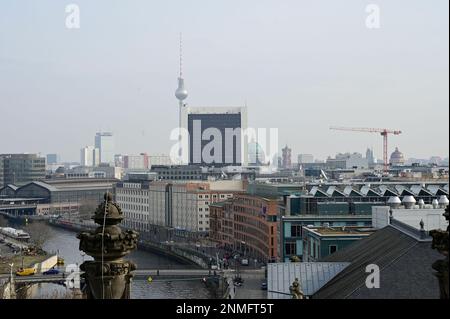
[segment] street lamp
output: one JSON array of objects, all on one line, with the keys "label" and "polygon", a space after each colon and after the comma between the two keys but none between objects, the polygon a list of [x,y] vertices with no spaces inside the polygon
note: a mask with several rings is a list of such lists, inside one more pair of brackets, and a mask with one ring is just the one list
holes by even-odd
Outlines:
[{"label": "street lamp", "polygon": [[218,270],[220,270],[219,255],[218,251],[217,253],[216,251],[216,262]]},{"label": "street lamp", "polygon": [[[241,250],[243,253],[245,258],[246,252],[246,242],[245,241],[241,241]],[[243,250],[242,246],[243,244],[244,248]]]}]

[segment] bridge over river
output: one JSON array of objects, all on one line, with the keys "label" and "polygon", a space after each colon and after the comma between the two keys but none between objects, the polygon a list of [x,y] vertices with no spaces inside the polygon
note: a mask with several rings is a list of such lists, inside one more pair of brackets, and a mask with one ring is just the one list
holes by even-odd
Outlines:
[{"label": "bridge over river", "polygon": [[[151,277],[151,281],[168,280],[172,281],[181,280],[200,280],[215,277],[219,278],[223,273],[220,271],[215,271],[200,269],[142,269],[133,271],[134,276],[132,280],[147,280]],[[51,275],[37,274],[26,276],[18,276],[13,273],[14,281],[17,283],[62,283],[66,281],[68,274],[61,273],[59,274]],[[0,274],[0,279],[8,279],[11,274]]]}]

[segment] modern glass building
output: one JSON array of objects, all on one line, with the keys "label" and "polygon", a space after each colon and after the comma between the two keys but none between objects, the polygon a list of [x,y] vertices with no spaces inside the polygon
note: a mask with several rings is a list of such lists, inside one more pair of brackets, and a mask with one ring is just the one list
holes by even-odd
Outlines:
[{"label": "modern glass building", "polygon": [[45,172],[46,159],[35,154],[0,154],[0,185],[14,184],[15,185],[20,186],[32,181],[42,180],[45,178],[46,170]]},{"label": "modern glass building", "polygon": [[326,225],[330,227],[347,227],[352,226],[367,227],[371,227],[372,223],[372,219],[370,215],[332,215],[304,214],[306,215],[288,216],[283,216],[280,221],[281,239],[280,247],[281,251],[281,260],[288,261],[295,256],[296,257],[303,261],[304,249],[303,227],[307,226],[320,227]]}]

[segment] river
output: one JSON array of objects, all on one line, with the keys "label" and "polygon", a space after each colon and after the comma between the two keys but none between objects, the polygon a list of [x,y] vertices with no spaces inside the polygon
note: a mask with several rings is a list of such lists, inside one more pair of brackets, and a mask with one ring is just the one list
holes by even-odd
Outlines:
[{"label": "river", "polygon": [[[212,293],[199,280],[191,281],[154,281],[151,283],[145,280],[132,280],[131,299],[207,299],[213,298]],[[46,225],[47,234],[43,249],[50,253],[58,253],[65,261],[65,265],[72,264],[80,264],[85,260],[92,259],[88,256],[83,256],[78,247],[79,241],[76,237],[76,233],[65,229]],[[143,269],[164,269],[187,268],[193,267],[147,251],[136,250],[129,254],[126,258],[136,263],[138,268]],[[37,284],[31,292],[31,298],[46,298],[70,295],[69,289],[57,284],[46,284]],[[12,227],[21,228],[15,222]]]}]

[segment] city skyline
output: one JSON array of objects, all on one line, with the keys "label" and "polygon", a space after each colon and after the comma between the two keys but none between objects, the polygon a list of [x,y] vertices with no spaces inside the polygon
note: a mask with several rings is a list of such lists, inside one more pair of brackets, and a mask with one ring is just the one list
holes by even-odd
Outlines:
[{"label": "city skyline", "polygon": [[[151,1],[87,0],[62,1],[0,0],[0,294],[0,299],[81,300],[146,299],[146,309],[161,309],[165,316],[229,317],[238,316],[279,317],[293,314],[319,299],[448,300],[449,175],[449,1],[389,0],[364,1],[304,0]],[[108,316],[109,306],[101,307],[102,317]],[[317,301],[311,304],[313,317],[317,312]],[[90,313],[81,309],[80,316]]]},{"label": "city skyline", "polygon": [[320,158],[346,151],[364,153],[367,147],[373,148],[377,158],[381,158],[382,140],[377,134],[350,134],[329,131],[329,125],[380,127],[400,129],[405,133],[390,139],[389,154],[397,147],[408,157],[428,158],[434,155],[448,158],[448,2],[440,1],[431,7],[416,1],[378,2],[381,9],[381,28],[375,30],[365,27],[365,4],[354,2],[344,8],[330,1],[311,4],[297,1],[281,4],[265,1],[256,7],[253,2],[217,4],[213,7],[196,1],[179,12],[170,4],[151,5],[140,1],[128,5],[79,1],[81,28],[76,30],[67,29],[63,23],[66,16],[63,5],[41,0],[40,4],[29,2],[26,8],[16,3],[1,3],[0,8],[0,35],[5,44],[0,53],[0,91],[3,118],[20,119],[23,125],[18,130],[16,121],[4,121],[0,133],[4,135],[14,131],[14,138],[3,139],[0,145],[3,153],[59,153],[64,161],[78,160],[80,147],[92,144],[92,136],[99,131],[112,131],[116,141],[116,153],[137,154],[143,151],[168,154],[171,146],[170,132],[177,124],[177,101],[173,93],[176,88],[178,71],[178,34],[183,31],[184,77],[189,94],[186,103],[190,106],[248,106],[249,127],[278,127],[280,148],[288,145],[294,154],[311,153]]},{"label": "city skyline", "polygon": [[[373,151],[374,160],[380,165],[383,161],[382,156],[378,154],[376,148],[367,146],[361,150],[339,150],[335,153],[331,153],[321,157],[316,156],[315,154],[302,152],[298,153],[292,153],[293,163],[298,163],[297,160],[298,156],[305,155],[312,155],[314,159],[314,162],[320,163],[325,161],[328,159],[332,159],[339,155],[352,154],[359,154],[364,157],[367,150]],[[36,154],[45,157],[51,155],[55,155],[58,157],[58,161],[51,164],[74,163],[81,163],[80,158],[80,149],[82,151],[92,146],[93,150],[98,149],[93,146],[86,145],[82,147],[80,145],[78,152],[78,157],[68,159],[62,156],[57,152],[43,153],[45,152],[31,152],[27,151],[10,153],[11,154]],[[444,162],[450,160],[448,155],[431,154],[427,156],[423,157],[410,156],[405,153],[405,158],[406,162],[423,161],[431,161],[439,159]],[[154,156],[165,156],[170,157],[169,154],[147,151],[149,150],[144,150],[133,152],[122,152],[118,151],[113,154],[116,156],[137,156],[142,154],[146,154]],[[286,147],[286,146],[290,148],[290,144],[280,145],[279,150],[278,157],[282,159],[282,149]],[[402,150],[395,146],[392,151],[389,152],[388,157],[390,157],[397,149],[401,152]],[[251,147],[252,142],[249,142],[247,147]],[[247,157],[251,158],[250,152]],[[8,154],[7,152],[3,152],[4,154]]]}]

